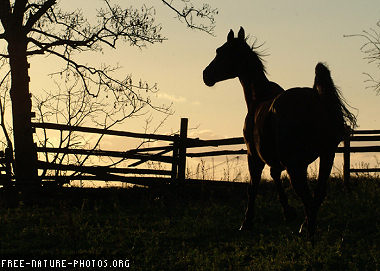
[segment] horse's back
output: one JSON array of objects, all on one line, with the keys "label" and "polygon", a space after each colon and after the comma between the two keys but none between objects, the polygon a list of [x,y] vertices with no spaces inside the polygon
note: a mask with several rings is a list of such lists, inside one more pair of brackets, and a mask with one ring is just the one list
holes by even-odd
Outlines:
[{"label": "horse's back", "polygon": [[319,95],[313,88],[293,88],[284,92],[273,101],[271,109],[272,113],[272,124],[278,158],[285,167],[302,164],[306,165],[312,162],[320,155],[321,147],[323,144],[324,132],[324,123],[326,119],[326,115],[323,109]]},{"label": "horse's back", "polygon": [[275,115],[280,117],[285,121],[292,125],[304,124],[314,120],[317,121],[320,117],[323,112],[321,105],[321,100],[318,94],[314,89],[310,88],[291,88],[277,96],[275,100],[273,101],[271,110]]}]

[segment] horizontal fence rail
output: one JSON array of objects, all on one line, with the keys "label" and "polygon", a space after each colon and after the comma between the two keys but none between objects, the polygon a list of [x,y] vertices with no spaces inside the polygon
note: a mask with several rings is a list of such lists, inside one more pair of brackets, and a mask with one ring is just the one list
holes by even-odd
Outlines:
[{"label": "horizontal fence rail", "polygon": [[240,155],[247,154],[247,150],[243,149],[239,150],[229,150],[215,151],[211,151],[199,153],[187,153],[186,156],[191,158],[198,157],[216,156],[233,155]]},{"label": "horizontal fence rail", "polygon": [[237,137],[233,138],[222,139],[210,140],[205,140],[189,138],[186,139],[187,148],[202,147],[216,147],[226,145],[235,145],[244,144],[244,138],[242,137]]},{"label": "horizontal fence rail", "polygon": [[75,131],[80,132],[100,134],[127,137],[147,139],[152,139],[166,141],[174,141],[174,136],[166,135],[150,134],[138,133],[123,131],[112,130],[97,128],[88,127],[74,126],[52,123],[32,123],[32,128],[38,128],[58,130]]},{"label": "horizontal fence rail", "polygon": [[[368,152],[380,152],[380,146],[351,146],[350,149],[350,153]],[[344,153],[344,147],[338,147],[337,151],[335,152],[340,153]]]},{"label": "horizontal fence rail", "polygon": [[[42,147],[37,147],[37,152],[57,153],[68,154],[87,155],[98,156],[102,156],[119,158],[134,159],[140,159],[148,161],[150,160],[168,163],[172,163],[172,157],[167,156],[156,155],[154,154],[150,155],[135,153],[128,153],[128,151],[124,152],[118,151],[106,151],[100,150],[74,149],[62,148]],[[172,150],[167,150],[166,153]]]},{"label": "horizontal fence rail", "polygon": [[140,174],[161,175],[171,175],[171,171],[167,170],[146,169],[126,168],[120,168],[104,166],[88,166],[68,164],[69,165],[49,163],[49,162],[38,161],[38,167],[41,169],[51,169],[69,171],[78,171],[84,173],[89,173],[95,175],[100,175],[106,173],[111,173],[134,174]]},{"label": "horizontal fence rail", "polygon": [[353,129],[352,134],[376,134],[380,135],[380,130],[354,130]]}]

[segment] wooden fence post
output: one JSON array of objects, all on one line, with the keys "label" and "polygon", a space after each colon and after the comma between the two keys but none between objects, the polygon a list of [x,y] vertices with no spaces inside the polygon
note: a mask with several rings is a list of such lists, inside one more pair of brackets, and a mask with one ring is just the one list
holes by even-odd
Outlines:
[{"label": "wooden fence post", "polygon": [[7,186],[11,186],[12,184],[12,173],[11,164],[13,160],[13,150],[11,148],[7,147],[5,150],[5,154],[6,164],[5,162],[6,172]]},{"label": "wooden fence post", "polygon": [[350,178],[350,135],[352,134],[347,134],[344,139],[344,143],[343,158],[344,162],[343,167],[343,178],[344,184],[347,188],[348,187]]},{"label": "wooden fence post", "polygon": [[178,161],[178,181],[183,181],[185,180],[186,162],[186,151],[188,123],[188,119],[186,118],[181,118],[180,134],[178,152],[179,150]]},{"label": "wooden fence post", "polygon": [[174,135],[173,148],[172,164],[171,177],[171,181],[173,182],[177,180],[178,169],[178,165],[179,145],[180,136],[178,135]]}]

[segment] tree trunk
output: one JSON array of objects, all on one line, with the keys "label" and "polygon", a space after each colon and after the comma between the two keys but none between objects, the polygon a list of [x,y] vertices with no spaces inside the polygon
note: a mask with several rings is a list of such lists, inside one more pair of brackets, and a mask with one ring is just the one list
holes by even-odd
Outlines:
[{"label": "tree trunk", "polygon": [[14,136],[15,158],[15,167],[16,185],[24,190],[30,190],[34,187],[39,186],[40,182],[38,178],[37,161],[37,155],[35,146],[33,140],[33,131],[31,125],[31,99],[29,91],[29,80],[28,70],[29,66],[26,53],[27,47],[26,37],[14,34],[13,38],[8,40],[8,52],[10,57],[11,79],[11,84],[10,95],[12,103],[13,131]]}]

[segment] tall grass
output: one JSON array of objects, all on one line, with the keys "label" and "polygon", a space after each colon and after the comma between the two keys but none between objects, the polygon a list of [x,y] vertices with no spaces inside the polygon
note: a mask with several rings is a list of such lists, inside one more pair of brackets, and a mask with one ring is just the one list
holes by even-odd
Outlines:
[{"label": "tall grass", "polygon": [[249,178],[247,168],[246,156],[239,155],[234,157],[228,156],[223,157],[225,158],[213,159],[215,158],[207,159],[202,158],[194,160],[190,165],[188,164],[186,172],[186,178],[190,179],[211,180],[216,180],[236,182],[248,182]]},{"label": "tall grass", "polygon": [[303,219],[302,205],[294,194],[285,179],[285,184],[291,203],[297,208],[299,216],[295,223],[285,224],[273,183],[263,182],[256,203],[257,214],[252,232],[241,232],[237,230],[242,219],[245,207],[245,186],[240,184],[222,185],[188,185],[181,187],[175,186],[147,189],[138,188],[122,189],[77,189],[71,188],[60,190],[48,195],[43,195],[35,205],[20,205],[9,207],[3,199],[0,205],[0,255],[4,258],[20,257],[74,259],[130,259],[130,270],[380,270],[380,184],[378,179],[354,179],[352,183],[352,192],[345,192],[340,179],[331,179],[328,195],[320,211],[315,246],[314,249],[304,236],[296,234]]}]

